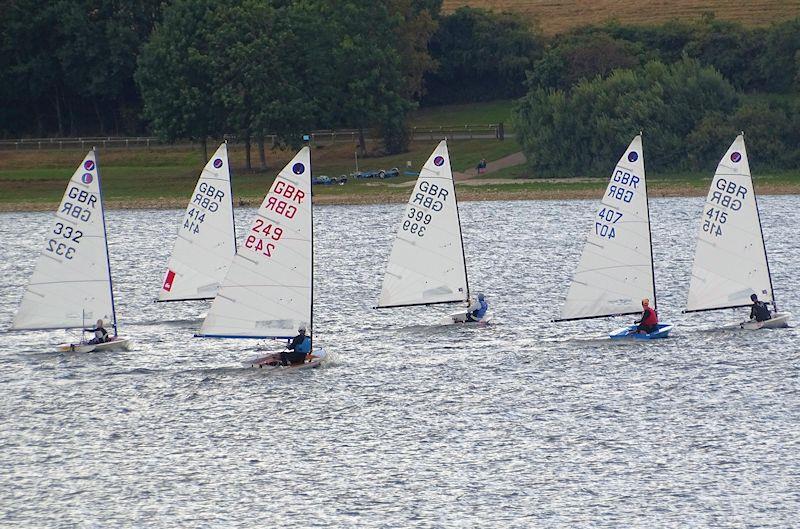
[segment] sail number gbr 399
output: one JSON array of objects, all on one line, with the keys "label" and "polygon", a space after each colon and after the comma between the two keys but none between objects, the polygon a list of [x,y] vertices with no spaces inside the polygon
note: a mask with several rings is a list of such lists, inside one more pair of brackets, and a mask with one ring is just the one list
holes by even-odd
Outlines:
[{"label": "sail number gbr 399", "polygon": [[413,195],[407,213],[407,218],[403,220],[401,227],[402,230],[422,238],[425,234],[427,227],[431,222],[435,215],[443,209],[449,195],[449,191],[440,187],[435,184],[423,180],[418,183],[417,191]]}]

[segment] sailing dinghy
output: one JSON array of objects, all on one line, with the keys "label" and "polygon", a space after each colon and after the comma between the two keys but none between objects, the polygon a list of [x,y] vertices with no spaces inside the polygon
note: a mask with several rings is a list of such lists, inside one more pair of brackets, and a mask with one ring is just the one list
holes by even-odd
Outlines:
[{"label": "sailing dinghy", "polygon": [[72,176],[51,224],[46,241],[12,324],[12,330],[85,329],[88,323],[92,327],[98,318],[113,326],[113,335],[106,342],[94,344],[83,341],[58,345],[57,351],[83,352],[128,349],[130,341],[119,336],[115,308],[109,259],[100,174],[96,151],[92,149]]},{"label": "sailing dinghy", "polygon": [[[573,277],[560,317],[556,322],[642,314],[640,302],[644,298],[648,298],[653,309],[657,308],[648,202],[641,134],[634,138],[615,167],[587,238],[578,267]],[[637,325],[627,326],[610,333],[611,338],[653,339],[666,337],[672,329],[672,324],[659,323],[654,331],[648,334],[637,334]]]},{"label": "sailing dinghy", "polygon": [[761,301],[772,304],[774,310],[771,319],[761,322],[748,320],[726,327],[750,329],[786,327],[791,314],[787,312],[779,312],[775,298],[757,202],[750,171],[743,133],[737,136],[719,163],[711,184],[700,222],[688,296],[685,312],[693,312],[742,308],[752,306],[750,296],[755,293]]},{"label": "sailing dinghy", "polygon": [[[197,337],[292,340],[300,327],[307,327],[313,341],[313,238],[310,150],[305,146],[279,173],[265,197],[246,235],[243,245],[234,256],[223,281],[199,332]],[[325,355],[324,350],[312,351],[305,364],[290,367],[318,367]],[[247,360],[244,365],[259,367],[274,363],[275,354]]]},{"label": "sailing dinghy", "polygon": [[[470,303],[470,294],[457,200],[446,140],[442,140],[424,165],[413,190],[398,229],[388,263],[377,308],[391,308],[452,303]],[[449,315],[442,319],[442,324],[461,323],[468,321],[466,309]],[[488,311],[479,322],[487,323],[493,316]]]},{"label": "sailing dinghy", "polygon": [[208,300],[214,298],[236,252],[236,245],[230,172],[226,141],[219,146],[202,171],[178,229],[178,235],[169,260],[157,302]]}]

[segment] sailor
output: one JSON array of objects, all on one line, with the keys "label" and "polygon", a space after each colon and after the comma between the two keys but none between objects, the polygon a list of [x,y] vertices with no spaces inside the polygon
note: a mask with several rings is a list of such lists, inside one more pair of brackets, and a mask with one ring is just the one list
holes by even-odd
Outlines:
[{"label": "sailor", "polygon": [[104,343],[109,341],[109,334],[103,326],[104,323],[102,319],[98,319],[96,323],[96,327],[89,329],[84,329],[85,332],[94,332],[95,338],[88,341],[88,344],[97,344]]},{"label": "sailor", "polygon": [[759,322],[770,320],[772,316],[768,307],[766,303],[758,300],[757,294],[753,294],[749,297],[753,303],[751,308],[750,319]]},{"label": "sailor", "polygon": [[467,310],[467,316],[466,321],[480,321],[485,315],[488,310],[488,304],[483,293],[478,293],[477,299],[473,298],[471,303]]},{"label": "sailor", "polygon": [[648,334],[654,331],[657,327],[658,319],[656,311],[649,306],[649,298],[644,298],[641,303],[643,308],[642,317],[634,322],[637,326],[636,333],[643,333]]},{"label": "sailor", "polygon": [[300,326],[298,329],[298,335],[294,337],[292,341],[287,347],[288,351],[280,352],[281,364],[285,366],[301,364],[305,362],[307,354],[311,352],[311,341],[310,337],[306,335],[306,330],[305,326]]}]

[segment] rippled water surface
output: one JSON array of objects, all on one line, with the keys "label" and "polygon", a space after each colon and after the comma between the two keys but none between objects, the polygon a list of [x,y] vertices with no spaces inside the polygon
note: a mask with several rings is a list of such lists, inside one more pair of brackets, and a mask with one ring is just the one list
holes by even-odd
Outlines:
[{"label": "rippled water surface", "polygon": [[[77,355],[48,353],[49,346],[70,336],[64,332],[0,333],[0,526],[5,527],[612,527],[797,527],[800,522],[800,383],[800,334],[797,329],[725,332],[709,330],[715,323],[737,321],[745,311],[682,316],[702,198],[651,200],[660,315],[677,326],[670,339],[649,343],[612,343],[604,336],[625,319],[553,324],[580,253],[596,202],[566,201],[465,203],[461,210],[471,286],[488,294],[496,321],[489,327],[438,326],[434,323],[451,307],[372,311],[401,206],[317,207],[316,212],[315,344],[325,347],[336,359],[321,369],[274,375],[238,367],[252,352],[254,341],[192,339],[207,304],[153,304],[182,211],[109,211],[107,217],[120,331],[136,342],[130,352]],[[44,239],[48,215],[40,213],[0,214],[0,239],[2,243],[0,328],[7,330]],[[777,296],[784,309],[798,313],[798,197],[764,197],[760,202]],[[239,208],[237,218],[242,234],[254,211]]]}]

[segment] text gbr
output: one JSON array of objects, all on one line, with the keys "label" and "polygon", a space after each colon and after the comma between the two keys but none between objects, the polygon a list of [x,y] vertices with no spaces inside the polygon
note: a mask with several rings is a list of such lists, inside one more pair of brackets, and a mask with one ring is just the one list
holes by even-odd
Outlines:
[{"label": "text gbr", "polygon": [[435,214],[442,210],[449,195],[449,191],[425,180],[422,180],[417,187],[418,191],[414,193],[408,210],[407,219],[404,219],[401,229],[416,235],[420,237],[424,236],[426,228],[430,223],[433,218],[432,213],[426,213],[425,209]]},{"label": "text gbr", "polygon": [[[263,207],[288,219],[293,219],[298,211],[296,204],[302,204],[305,197],[305,192],[279,177],[278,177],[268,195]],[[256,219],[245,241],[245,247],[262,254],[270,258],[283,234],[283,229],[261,219]]]}]

